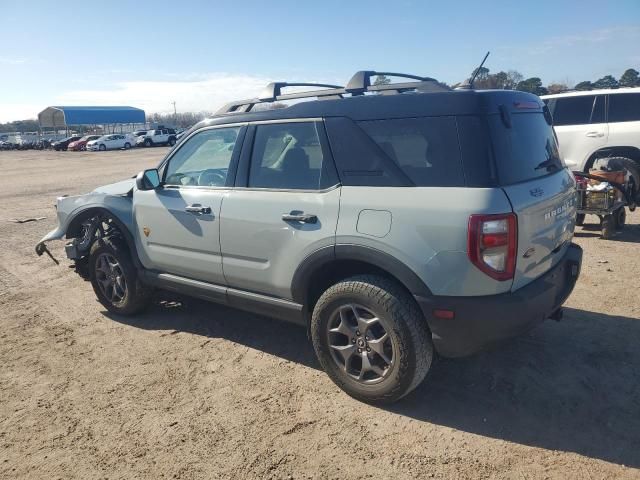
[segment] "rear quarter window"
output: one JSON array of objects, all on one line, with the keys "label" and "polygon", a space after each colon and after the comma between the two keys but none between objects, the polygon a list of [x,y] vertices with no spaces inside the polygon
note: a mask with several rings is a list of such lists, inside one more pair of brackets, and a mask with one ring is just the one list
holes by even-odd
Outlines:
[{"label": "rear quarter window", "polygon": [[449,116],[437,117],[409,118],[382,120],[362,121],[357,123],[379,147],[400,169],[416,186],[464,186],[465,182],[461,163],[456,122],[455,117]]}]

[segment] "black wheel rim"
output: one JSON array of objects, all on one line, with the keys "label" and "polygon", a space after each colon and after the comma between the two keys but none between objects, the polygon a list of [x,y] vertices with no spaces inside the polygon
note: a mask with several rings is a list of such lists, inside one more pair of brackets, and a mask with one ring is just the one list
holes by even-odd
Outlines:
[{"label": "black wheel rim", "polygon": [[102,253],[97,256],[95,267],[95,276],[99,289],[106,299],[116,306],[122,304],[126,298],[128,289],[124,272],[118,261],[113,255],[106,253]]},{"label": "black wheel rim", "polygon": [[391,330],[384,320],[369,309],[361,305],[351,303],[339,307],[331,316],[327,324],[327,340],[332,359],[339,368],[352,379],[365,384],[375,384],[387,379],[394,365],[397,350],[393,337],[389,334]]}]

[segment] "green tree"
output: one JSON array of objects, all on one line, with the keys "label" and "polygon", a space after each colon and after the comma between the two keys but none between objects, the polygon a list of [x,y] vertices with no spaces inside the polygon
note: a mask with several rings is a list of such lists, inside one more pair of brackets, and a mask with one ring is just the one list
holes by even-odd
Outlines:
[{"label": "green tree", "polygon": [[374,80],[374,85],[387,85],[391,83],[391,79],[384,75],[378,75],[376,78],[375,82]]},{"label": "green tree", "polygon": [[614,88],[619,86],[618,81],[611,75],[607,75],[599,79],[593,84],[595,88]]},{"label": "green tree", "polygon": [[583,91],[590,90],[594,88],[592,82],[588,81],[582,81],[575,85],[574,88],[575,90],[579,90]]},{"label": "green tree", "polygon": [[640,72],[632,68],[625,71],[620,78],[619,83],[620,87],[627,87],[640,86]]},{"label": "green tree", "polygon": [[542,80],[538,77],[532,77],[525,80],[519,82],[516,87],[517,90],[529,92],[539,96],[547,94],[548,90],[542,86]]}]

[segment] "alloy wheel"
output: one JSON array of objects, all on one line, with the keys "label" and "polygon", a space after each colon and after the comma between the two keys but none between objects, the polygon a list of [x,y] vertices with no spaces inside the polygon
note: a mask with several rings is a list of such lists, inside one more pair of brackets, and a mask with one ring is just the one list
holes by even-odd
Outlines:
[{"label": "alloy wheel", "polygon": [[95,273],[98,286],[103,295],[113,304],[117,305],[121,303],[125,300],[127,293],[127,286],[124,272],[120,264],[113,255],[106,253],[100,253],[96,260],[95,267]]},{"label": "alloy wheel", "polygon": [[389,333],[390,329],[384,320],[380,318],[367,308],[356,304],[347,304],[338,308],[336,312],[332,315],[327,325],[327,332],[328,344],[333,359],[340,369],[353,379],[366,384],[378,383],[387,377],[393,366],[397,347]]}]

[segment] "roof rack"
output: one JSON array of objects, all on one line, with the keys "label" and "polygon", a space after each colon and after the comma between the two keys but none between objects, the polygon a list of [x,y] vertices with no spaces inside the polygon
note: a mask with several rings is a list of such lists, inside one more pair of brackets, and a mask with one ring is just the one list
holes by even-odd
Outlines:
[{"label": "roof rack", "polygon": [[[447,91],[450,89],[442,85],[434,78],[394,72],[362,71],[357,71],[349,81],[345,89],[349,93],[353,95],[362,95],[366,92],[399,93],[410,90],[431,91]],[[412,82],[396,83],[375,85],[370,82],[373,76],[387,76],[411,79],[416,81]]]},{"label": "roof rack", "polygon": [[[308,98],[329,99],[342,98],[342,95],[346,93],[344,87],[330,84],[312,83],[305,83],[273,82],[268,84],[257,98],[236,101],[226,104],[215,113],[217,114],[239,112],[246,112],[252,109],[256,104],[303,98]],[[282,94],[282,88],[289,87],[302,87],[305,86],[322,87],[321,90],[304,91],[287,94]]]},{"label": "roof rack", "polygon": [[[302,98],[333,99],[343,98],[344,94],[362,95],[366,92],[379,92],[383,94],[392,94],[415,90],[421,92],[450,91],[449,87],[441,84],[434,78],[401,73],[368,71],[357,71],[350,80],[346,88],[338,85],[315,83],[301,83],[275,82],[269,83],[257,98],[235,101],[227,104],[218,110],[216,114],[248,112],[257,104]],[[376,85],[371,85],[371,78],[382,75],[416,80],[411,82]],[[307,87],[321,87],[321,90],[304,91],[287,94],[282,94],[282,89],[286,87]]]}]

